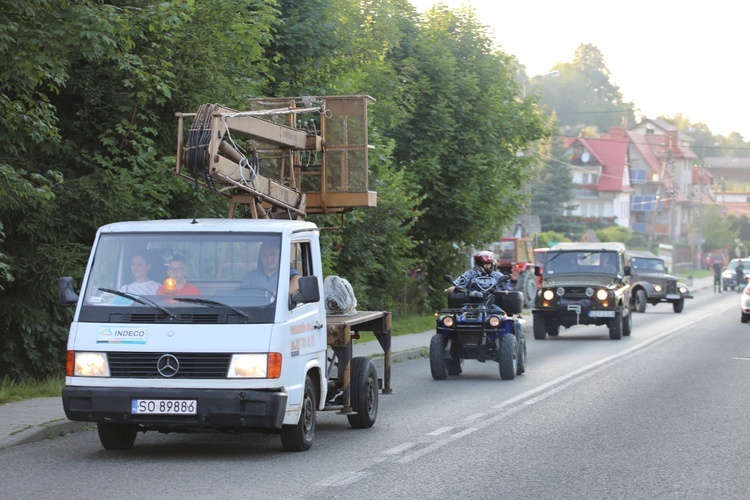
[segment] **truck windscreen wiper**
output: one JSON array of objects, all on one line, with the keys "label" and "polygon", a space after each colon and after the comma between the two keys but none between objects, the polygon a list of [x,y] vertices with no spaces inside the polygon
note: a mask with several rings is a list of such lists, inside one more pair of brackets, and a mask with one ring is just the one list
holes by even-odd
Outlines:
[{"label": "truck windscreen wiper", "polygon": [[233,311],[244,317],[246,319],[250,319],[250,315],[243,311],[232,306],[216,301],[207,299],[190,297],[174,297],[173,300],[182,302],[195,303],[205,305],[211,307],[224,307]]},{"label": "truck windscreen wiper", "polygon": [[175,319],[176,317],[172,312],[151,300],[144,297],[126,292],[122,292],[117,290],[99,287],[98,290],[105,292],[114,294],[132,300],[141,304],[160,309],[162,311],[167,314],[170,318]]}]

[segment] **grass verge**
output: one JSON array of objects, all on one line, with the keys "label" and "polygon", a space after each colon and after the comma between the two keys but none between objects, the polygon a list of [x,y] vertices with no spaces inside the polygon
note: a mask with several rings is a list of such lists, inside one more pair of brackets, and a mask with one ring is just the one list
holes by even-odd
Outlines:
[{"label": "grass verge", "polygon": [[[64,384],[64,378],[61,374],[59,377],[53,377],[40,381],[30,380],[15,381],[6,377],[0,384],[0,404],[14,402],[41,397],[56,397],[61,395],[61,391]],[[435,316],[431,315],[413,315],[396,317],[392,318],[392,335],[396,336],[405,334],[416,333],[434,329],[435,325]],[[375,340],[373,332],[362,332],[359,342]]]}]

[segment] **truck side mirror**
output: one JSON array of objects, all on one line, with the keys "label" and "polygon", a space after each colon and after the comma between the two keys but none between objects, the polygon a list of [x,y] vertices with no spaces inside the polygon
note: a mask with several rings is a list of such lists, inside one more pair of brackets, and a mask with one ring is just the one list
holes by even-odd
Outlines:
[{"label": "truck side mirror", "polygon": [[79,296],[75,292],[73,286],[73,277],[62,277],[58,279],[58,301],[60,305],[66,305],[77,304]]},{"label": "truck side mirror", "polygon": [[320,292],[318,280],[316,276],[299,277],[299,290],[290,296],[289,305],[289,309],[292,310],[297,304],[304,303],[311,303],[320,301]]}]

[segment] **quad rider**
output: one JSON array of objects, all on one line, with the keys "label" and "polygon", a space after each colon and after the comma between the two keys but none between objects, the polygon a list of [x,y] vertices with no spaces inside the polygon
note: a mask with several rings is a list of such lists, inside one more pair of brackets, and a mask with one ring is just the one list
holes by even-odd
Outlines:
[{"label": "quad rider", "polygon": [[516,281],[513,276],[509,277],[496,269],[497,263],[494,253],[487,251],[480,251],[475,254],[473,258],[475,266],[464,273],[455,280],[454,285],[445,290],[452,294],[456,288],[471,290],[481,292],[485,297],[485,305],[488,307],[499,309],[495,304],[494,291],[513,290]]}]

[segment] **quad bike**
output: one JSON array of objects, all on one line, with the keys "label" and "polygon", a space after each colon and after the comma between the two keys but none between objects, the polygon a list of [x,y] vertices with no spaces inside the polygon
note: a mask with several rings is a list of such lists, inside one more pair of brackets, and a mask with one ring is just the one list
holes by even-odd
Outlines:
[{"label": "quad bike", "polygon": [[[437,327],[430,344],[430,366],[432,375],[435,380],[444,380],[449,375],[460,375],[464,359],[475,359],[481,362],[488,360],[498,362],[500,375],[503,380],[512,380],[517,375],[524,373],[526,366],[526,341],[522,329],[522,321],[512,316],[521,313],[524,300],[523,293],[514,291],[491,291],[483,293],[475,290],[457,289],[448,295],[448,308],[441,310],[437,319]],[[444,279],[455,286],[453,278],[447,274]]]}]

